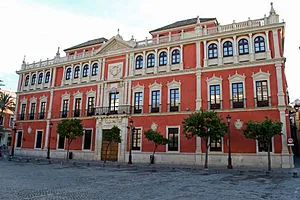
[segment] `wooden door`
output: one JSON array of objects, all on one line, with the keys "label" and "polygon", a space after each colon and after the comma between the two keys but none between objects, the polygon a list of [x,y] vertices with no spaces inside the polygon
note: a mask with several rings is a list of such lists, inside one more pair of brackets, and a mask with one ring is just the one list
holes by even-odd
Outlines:
[{"label": "wooden door", "polygon": [[[107,159],[105,160],[110,161],[118,161],[118,143],[111,143],[109,147],[108,148],[107,155]],[[109,143],[110,142],[106,141],[102,140],[101,156],[101,160],[104,160],[105,158],[106,150]],[[108,130],[107,129],[103,129],[102,134],[103,132],[103,136],[105,134],[109,134]]]}]

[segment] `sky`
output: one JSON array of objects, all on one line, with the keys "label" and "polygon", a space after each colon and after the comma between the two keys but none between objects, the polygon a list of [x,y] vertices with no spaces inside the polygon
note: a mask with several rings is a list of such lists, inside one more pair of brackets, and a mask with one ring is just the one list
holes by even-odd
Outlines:
[{"label": "sky", "polygon": [[[58,47],[64,49],[92,39],[103,37],[109,39],[117,34],[117,30],[120,29],[120,34],[124,40],[129,40],[132,34],[137,41],[150,37],[149,31],[177,21],[192,18],[199,16],[203,18],[216,17],[218,21],[221,25],[230,24],[234,20],[238,22],[254,19],[263,18],[264,14],[269,15],[271,1],[267,0],[253,0],[249,1],[233,0],[217,0],[213,1],[201,0],[152,0],[150,1],[140,0],[23,0],[0,0],[0,80],[4,81],[5,86],[1,86],[1,88],[17,91],[18,76],[15,72],[20,69],[25,54],[26,56],[26,62],[32,63],[33,61],[37,62],[41,59],[44,60],[54,58]],[[300,55],[299,18],[300,0],[272,0],[275,10],[279,15],[280,21],[284,20],[286,22],[284,55],[287,59],[285,71],[288,83],[288,88],[291,102],[300,97],[300,91],[297,87],[297,83],[299,68],[298,59]],[[61,50],[61,56],[65,56]]]}]

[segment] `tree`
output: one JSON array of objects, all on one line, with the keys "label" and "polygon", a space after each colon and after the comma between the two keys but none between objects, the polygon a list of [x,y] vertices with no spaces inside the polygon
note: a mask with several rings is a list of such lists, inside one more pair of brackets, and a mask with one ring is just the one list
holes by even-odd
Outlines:
[{"label": "tree", "polygon": [[103,134],[103,140],[108,142],[108,143],[106,147],[104,163],[106,163],[107,158],[107,154],[109,146],[113,143],[121,143],[121,139],[120,130],[117,126],[113,126],[106,134]]},{"label": "tree", "polygon": [[[0,117],[5,118],[6,110],[11,110],[9,111],[14,112],[15,108],[15,104],[13,98],[13,97],[8,94],[2,93],[1,91],[0,96]],[[0,141],[3,135],[3,133],[1,129],[0,132]]]},{"label": "tree", "polygon": [[208,168],[208,151],[210,147],[210,138],[216,139],[216,140],[220,139],[224,136],[227,131],[227,127],[225,123],[221,121],[223,120],[222,119],[218,117],[217,113],[214,111],[207,111],[202,109],[198,112],[196,112],[192,114],[187,118],[185,118],[183,122],[183,134],[189,139],[190,139],[195,136],[195,135],[205,139],[206,149],[206,154],[204,168]]},{"label": "tree", "polygon": [[84,131],[83,127],[81,123],[81,120],[77,119],[63,119],[57,126],[57,133],[61,136],[67,138],[68,147],[67,148],[67,161],[69,157],[69,154],[70,146],[73,140],[80,136],[83,136]]},{"label": "tree", "polygon": [[246,128],[243,132],[246,138],[254,139],[258,141],[259,143],[266,144],[268,153],[268,170],[271,171],[271,164],[270,149],[271,139],[276,135],[281,135],[282,128],[282,124],[281,122],[273,121],[267,117],[266,118],[266,119],[260,122],[252,121],[251,120],[246,123]]},{"label": "tree", "polygon": [[169,140],[163,137],[159,132],[151,130],[151,129],[148,130],[144,132],[144,133],[147,140],[152,142],[154,143],[154,147],[151,159],[150,160],[150,164],[154,164],[154,155],[158,146],[161,145],[165,145],[169,143]]}]

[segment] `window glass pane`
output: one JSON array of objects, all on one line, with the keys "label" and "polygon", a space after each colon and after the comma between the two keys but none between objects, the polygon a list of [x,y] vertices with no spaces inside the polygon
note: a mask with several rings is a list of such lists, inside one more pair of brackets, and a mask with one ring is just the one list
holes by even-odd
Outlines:
[{"label": "window glass pane", "polygon": [[90,150],[91,148],[92,134],[92,130],[85,130],[84,137],[84,149],[86,150]]}]

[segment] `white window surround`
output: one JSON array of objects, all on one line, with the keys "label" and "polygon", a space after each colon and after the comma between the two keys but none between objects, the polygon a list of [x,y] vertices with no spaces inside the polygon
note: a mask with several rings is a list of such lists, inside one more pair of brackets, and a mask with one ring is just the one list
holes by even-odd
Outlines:
[{"label": "white window surround", "polygon": [[230,56],[225,56],[228,57],[233,57],[234,55],[234,40],[231,38],[226,38],[222,40],[221,43],[221,54],[223,58],[224,56],[224,43],[227,42],[231,42],[232,44],[232,55]]},{"label": "white window surround", "polygon": [[[100,74],[100,67],[101,67],[98,61],[93,61],[92,63],[91,61],[90,72],[89,76],[94,77],[98,77]],[[92,76],[93,65],[96,64],[98,65],[98,71],[96,75]]]},{"label": "white window surround", "polygon": [[79,98],[81,99],[79,107],[81,111],[82,109],[82,93],[78,91],[72,95],[74,96],[73,100],[73,110],[75,110],[75,107],[76,99]]},{"label": "white window surround", "polygon": [[[225,40],[224,38],[221,42],[223,48],[224,43],[229,41],[230,42],[232,43],[232,48],[234,44],[234,40],[231,38],[225,38]],[[223,50],[223,49],[222,48],[222,50]]]},{"label": "white window surround", "polygon": [[[4,116],[0,116],[1,119],[2,117],[2,123],[0,123],[1,126],[4,126],[5,122],[5,117]],[[1,139],[1,138],[0,137],[0,139]]]},{"label": "white window surround", "polygon": [[152,97],[152,91],[156,91],[159,90],[160,92],[160,100],[159,104],[161,105],[161,102],[162,98],[161,100],[162,94],[162,84],[158,84],[155,79],[155,82],[153,84],[149,85],[149,105],[153,105],[151,104],[152,102],[151,103]]},{"label": "white window surround", "polygon": [[143,145],[142,140],[143,136],[142,138],[143,134],[143,127],[135,127],[135,129],[140,129],[141,130],[140,141],[140,150],[133,150],[131,151],[138,152],[142,152],[142,143]]},{"label": "white window surround", "polygon": [[[90,71],[91,73],[91,67],[87,61],[85,64],[84,62],[81,66],[80,77],[84,79],[88,78],[91,74]],[[85,77],[83,77],[83,72],[84,68],[87,64],[88,68],[87,76]]]},{"label": "white window surround", "polygon": [[94,97],[94,102],[95,100],[94,105],[95,108],[96,106],[96,91],[95,91],[91,89],[90,91],[86,92],[86,111],[88,108],[88,100],[90,97]]},{"label": "white window surround", "polygon": [[[181,95],[181,82],[179,81],[174,80],[172,81],[167,83],[168,89],[168,104],[170,103],[170,90],[173,89],[179,89],[179,111],[180,111]],[[169,112],[169,108],[170,108],[168,105],[168,112]]]},{"label": "white window surround", "polygon": [[20,100],[20,105],[19,114],[21,114],[22,110],[23,109],[21,109],[23,104],[25,104],[25,109],[23,114],[25,115],[27,106],[27,100],[24,96],[24,98]]},{"label": "white window surround", "polygon": [[[228,77],[229,83],[230,99],[231,101],[232,99],[232,84],[235,83],[242,83],[243,85],[243,92],[244,104],[244,108],[246,108],[246,103],[245,101],[246,97],[245,82],[245,78],[246,78],[245,74],[241,75],[237,73],[237,70],[236,73],[233,75]],[[232,104],[231,107],[232,109]]]},{"label": "white window surround", "polygon": [[47,98],[49,97],[45,96],[41,96],[39,100],[40,100],[39,105],[39,113],[41,110],[41,105],[44,101],[46,103],[45,108],[45,114],[47,111]]},{"label": "white window surround", "polygon": [[67,110],[68,109],[69,112],[70,100],[70,94],[68,93],[64,93],[66,94],[62,95],[61,100],[61,107],[60,111],[64,110],[63,109],[63,104],[64,100],[68,100],[69,101],[68,106]]},{"label": "white window surround", "polygon": [[[93,146],[93,128],[84,128],[84,133],[82,137],[82,151],[91,151]],[[85,130],[91,130],[91,142],[90,149],[84,149],[85,134]]]},{"label": "white window surround", "polygon": [[218,57],[219,48],[218,41],[216,40],[211,41],[207,42],[206,47],[207,45],[207,51],[206,49],[207,53],[207,59],[209,59],[208,55],[209,57],[209,45],[214,44],[218,45],[217,46],[217,57],[216,58],[212,58],[209,60],[213,59],[217,59]]},{"label": "white window surround", "polygon": [[179,153],[180,151],[180,134],[181,136],[180,132],[181,134],[180,129],[180,125],[176,126],[168,126],[167,124],[166,129],[166,138],[169,139],[168,129],[171,128],[178,128],[178,151],[168,151],[168,144],[166,144],[166,152],[171,153]]},{"label": "white window surround", "polygon": [[[37,103],[37,98],[35,97],[34,97],[30,98],[29,112],[31,112],[32,107],[31,109],[32,106],[32,103],[36,103],[35,104]],[[35,105],[35,108],[34,113],[36,113],[37,105]]]},{"label": "white window surround", "polygon": [[[211,145],[209,148],[209,153],[213,154],[224,153],[224,137],[222,137],[221,140],[221,151],[211,151]],[[208,141],[210,145],[210,142],[211,138],[209,136],[209,140]],[[228,139],[227,140],[228,142]]]},{"label": "white window surround", "polygon": [[[256,142],[256,154],[267,154],[268,152],[267,151],[265,152],[259,152],[258,141],[257,139]],[[272,146],[272,151],[270,151],[271,155],[272,154],[275,152],[274,149],[274,136],[271,140]]]},{"label": "white window surround", "polygon": [[132,106],[136,105],[135,104],[134,99],[135,101],[135,93],[138,92],[142,92],[143,99],[142,100],[142,114],[143,112],[144,98],[144,85],[139,85],[139,82],[136,86],[132,87],[132,95],[133,93],[132,98],[132,99],[131,103],[132,101]]},{"label": "white window surround", "polygon": [[64,138],[64,145],[63,149],[59,149],[58,147],[60,135],[58,133],[57,135],[57,139],[56,150],[59,150],[64,151],[66,146],[66,138]]},{"label": "white window surround", "polygon": [[[17,134],[15,135],[17,136],[15,140],[15,149],[21,149],[22,148],[23,140],[24,135],[23,130],[16,130]],[[19,132],[23,133],[22,134],[21,142],[21,146],[19,147],[17,147],[17,144]]]},{"label": "white window surround", "polygon": [[[11,116],[10,118],[9,125],[9,127],[13,127],[14,116]],[[3,121],[4,123],[4,118]],[[10,123],[11,122],[12,120],[12,123]]]},{"label": "white window surround", "polygon": [[[237,46],[236,47],[237,53],[237,55],[241,56],[245,55],[249,55],[252,50],[249,48],[252,48],[250,44],[250,38],[247,36],[239,36],[238,38],[237,36],[236,43]],[[239,50],[239,41],[242,39],[246,39],[248,42],[248,52],[249,53],[245,54],[240,55]],[[252,44],[254,44],[253,42]]]},{"label": "white window surround", "polygon": [[[37,129],[35,132],[35,136],[34,149],[42,149],[44,134],[44,130],[42,129]],[[36,148],[37,136],[37,132],[40,131],[42,132],[41,144],[41,148]]]},{"label": "white window surround", "polygon": [[[222,99],[222,80],[223,80],[221,76],[220,77],[216,77],[214,73],[213,76],[211,78],[207,78],[207,102],[210,102],[210,86],[213,85],[220,85],[220,102],[221,100],[220,104],[221,104],[220,108],[221,110],[223,106],[221,105],[223,104]],[[210,108],[208,103],[208,105],[208,111]]]},{"label": "white window surround", "polygon": [[[252,74],[253,82],[253,86],[254,96],[255,100],[257,98],[256,93],[257,93],[256,90],[256,81],[262,81],[266,80],[267,81],[268,89],[268,97],[272,96],[271,95],[270,84],[270,75],[269,71],[265,72],[262,72],[260,68],[260,71],[256,73],[254,73]],[[271,105],[271,101],[269,101],[269,106]],[[257,107],[257,105],[254,106]]]},{"label": "white window surround", "polygon": [[[181,63],[182,57],[181,59],[182,52],[181,51],[181,47],[174,47],[170,49],[170,65],[178,65]],[[174,50],[179,50],[180,62],[175,64],[172,64],[172,54]]]}]

